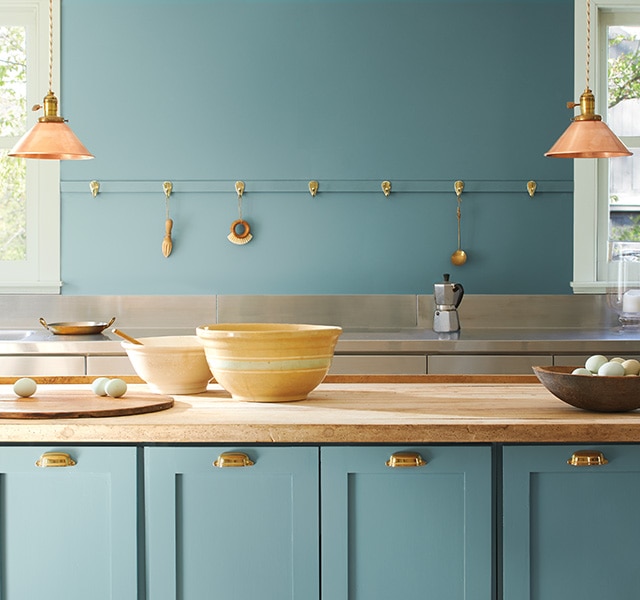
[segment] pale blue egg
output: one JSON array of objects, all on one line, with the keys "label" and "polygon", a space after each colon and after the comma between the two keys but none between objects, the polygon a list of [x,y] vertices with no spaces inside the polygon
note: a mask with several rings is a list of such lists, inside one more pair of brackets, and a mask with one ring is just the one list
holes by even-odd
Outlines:
[{"label": "pale blue egg", "polygon": [[109,378],[105,377],[99,377],[92,382],[91,386],[92,392],[98,396],[106,396],[107,394],[105,389],[106,385],[109,381]]},{"label": "pale blue egg", "polygon": [[572,371],[572,374],[575,375],[592,376],[593,374],[592,372],[585,368],[580,367],[582,368],[577,368]]},{"label": "pale blue egg", "polygon": [[621,363],[617,362],[607,362],[600,367],[598,371],[598,376],[610,376],[621,377],[625,375],[625,370]]},{"label": "pale blue egg", "polygon": [[30,397],[36,392],[37,388],[37,384],[33,379],[29,378],[19,378],[14,384],[13,389],[16,394],[21,397]]},{"label": "pale blue egg", "polygon": [[602,365],[608,362],[608,360],[605,356],[601,355],[593,355],[586,360],[585,364],[585,368],[586,368],[593,373],[597,373]]},{"label": "pale blue egg", "polygon": [[111,380],[106,384],[105,389],[106,393],[111,397],[116,398],[123,396],[127,390],[127,386],[126,382],[121,379],[116,378]]}]

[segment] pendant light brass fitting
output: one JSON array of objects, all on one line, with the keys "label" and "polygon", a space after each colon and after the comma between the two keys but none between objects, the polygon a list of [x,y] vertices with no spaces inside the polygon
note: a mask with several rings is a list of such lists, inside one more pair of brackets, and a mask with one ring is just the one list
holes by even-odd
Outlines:
[{"label": "pendant light brass fitting", "polygon": [[572,109],[579,105],[580,109],[580,114],[573,117],[572,121],[580,121],[593,120],[602,121],[602,116],[595,114],[595,98],[593,92],[587,87],[580,97],[580,103],[570,102],[567,103],[567,108]]},{"label": "pendant light brass fitting", "polygon": [[53,91],[49,90],[43,101],[43,105],[34,105],[32,110],[36,111],[42,108],[44,109],[44,115],[37,120],[42,123],[51,122],[65,122],[66,120],[62,117],[58,115],[58,100]]}]

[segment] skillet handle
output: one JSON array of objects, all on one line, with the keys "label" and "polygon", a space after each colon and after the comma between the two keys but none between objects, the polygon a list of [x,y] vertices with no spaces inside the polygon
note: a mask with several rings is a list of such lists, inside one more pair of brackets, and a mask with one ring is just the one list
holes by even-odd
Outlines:
[{"label": "skillet handle", "polygon": [[45,320],[45,319],[41,317],[39,320],[40,324],[46,329],[49,330],[49,326]]}]

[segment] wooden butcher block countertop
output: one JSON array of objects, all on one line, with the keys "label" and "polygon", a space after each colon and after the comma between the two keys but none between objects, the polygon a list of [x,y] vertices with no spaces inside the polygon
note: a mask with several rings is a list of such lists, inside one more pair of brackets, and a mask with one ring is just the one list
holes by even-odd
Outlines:
[{"label": "wooden butcher block countertop", "polygon": [[[170,443],[245,444],[249,443],[308,444],[365,444],[478,443],[549,443],[640,442],[640,411],[624,413],[598,413],[584,411],[565,404],[545,389],[534,376],[330,376],[303,401],[279,403],[250,403],[233,401],[227,392],[213,382],[203,394],[173,397],[173,407],[155,412],[114,417],[0,419],[0,440],[5,443]],[[59,395],[68,390],[70,399],[80,390],[89,390],[92,377],[38,378],[38,396]],[[127,396],[149,395],[148,387],[130,377]],[[0,400],[9,398],[14,379],[0,378]]]}]

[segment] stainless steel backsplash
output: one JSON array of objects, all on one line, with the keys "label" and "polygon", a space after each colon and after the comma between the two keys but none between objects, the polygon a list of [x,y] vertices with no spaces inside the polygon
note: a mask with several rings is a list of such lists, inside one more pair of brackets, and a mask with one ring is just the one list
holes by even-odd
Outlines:
[{"label": "stainless steel backsplash", "polygon": [[[188,329],[205,324],[219,322],[291,322],[339,325],[346,329],[380,329],[431,328],[434,306],[432,295],[298,295],[138,296],[0,295],[0,329],[36,329],[40,327],[38,320],[42,316],[48,323],[64,321],[107,321],[114,315],[117,319],[115,326],[126,328]],[[600,328],[616,325],[616,315],[608,308],[605,295],[470,295],[465,295],[459,310],[462,328]]]}]

